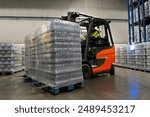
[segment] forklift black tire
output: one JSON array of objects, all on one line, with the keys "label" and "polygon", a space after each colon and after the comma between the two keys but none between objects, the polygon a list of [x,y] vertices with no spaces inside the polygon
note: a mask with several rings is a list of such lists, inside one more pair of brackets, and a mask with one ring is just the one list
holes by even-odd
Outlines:
[{"label": "forklift black tire", "polygon": [[112,65],[110,71],[110,75],[114,75],[115,73],[115,69],[114,65]]},{"label": "forklift black tire", "polygon": [[83,77],[86,81],[86,79],[90,79],[92,72],[90,65],[86,64],[82,64],[82,67]]}]

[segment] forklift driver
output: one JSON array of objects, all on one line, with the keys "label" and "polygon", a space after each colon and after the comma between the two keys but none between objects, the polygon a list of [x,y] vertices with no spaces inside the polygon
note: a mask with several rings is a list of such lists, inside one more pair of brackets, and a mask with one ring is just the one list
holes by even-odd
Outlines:
[{"label": "forklift driver", "polygon": [[94,28],[92,32],[91,37],[95,37],[93,38],[97,39],[101,38],[100,32],[101,33],[98,29],[99,28]]}]

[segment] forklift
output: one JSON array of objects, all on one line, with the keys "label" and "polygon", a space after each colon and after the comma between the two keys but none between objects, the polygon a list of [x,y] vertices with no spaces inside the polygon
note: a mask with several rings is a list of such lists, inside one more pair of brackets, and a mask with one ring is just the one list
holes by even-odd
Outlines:
[{"label": "forklift", "polygon": [[[85,35],[81,37],[84,37],[84,39],[81,39],[82,58],[82,70],[84,79],[88,79],[94,76],[105,73],[110,73],[110,75],[114,75],[115,71],[113,63],[115,63],[115,49],[113,40],[109,24],[111,22],[104,19],[98,18],[84,14],[76,12],[68,12],[67,16],[62,16],[61,19],[73,22],[79,23],[81,29],[80,32],[81,34],[83,28]],[[100,33],[96,35],[98,35],[99,36],[94,36],[91,34],[94,34],[96,32]]]}]

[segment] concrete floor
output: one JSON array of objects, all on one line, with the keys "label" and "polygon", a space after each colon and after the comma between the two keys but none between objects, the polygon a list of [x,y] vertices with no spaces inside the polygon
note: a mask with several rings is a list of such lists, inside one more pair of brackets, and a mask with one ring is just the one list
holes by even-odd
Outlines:
[{"label": "concrete floor", "polygon": [[17,99],[24,100],[49,100],[54,99],[52,100],[59,99],[59,100],[64,99],[68,100],[72,99],[83,100],[81,99],[88,100],[95,100],[93,99],[100,100],[107,100],[111,99],[113,100],[117,99],[121,100],[136,99],[150,99],[150,73],[148,73],[126,69],[120,68],[116,68],[116,75],[112,76],[102,76],[88,80],[85,83],[85,87],[82,89],[77,89],[71,92],[65,92],[61,93],[58,95],[53,95],[38,87],[26,82],[24,82],[22,75],[24,74],[23,72],[17,73],[13,75],[9,76],[10,75],[4,76],[0,76],[0,99],[4,99],[6,100],[13,99],[19,100]]}]

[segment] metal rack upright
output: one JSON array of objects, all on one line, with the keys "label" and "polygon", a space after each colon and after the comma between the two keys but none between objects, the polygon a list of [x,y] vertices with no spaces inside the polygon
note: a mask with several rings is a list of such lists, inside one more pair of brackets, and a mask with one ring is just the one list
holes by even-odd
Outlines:
[{"label": "metal rack upright", "polygon": [[[129,44],[135,44],[145,42],[149,41],[148,40],[146,34],[147,36],[146,30],[146,26],[150,24],[150,10],[149,8],[149,12],[148,16],[145,16],[145,2],[149,2],[150,4],[150,0],[128,0],[128,19],[129,35]],[[138,41],[136,40],[135,35],[135,26],[139,27],[138,28],[138,37],[137,35]],[[137,15],[137,22],[135,19],[136,17],[133,16]],[[137,9],[137,12],[134,12],[134,10],[136,11]],[[143,29],[143,33],[142,31]],[[143,37],[143,41],[142,39]],[[136,13],[138,14],[135,14]]]}]

